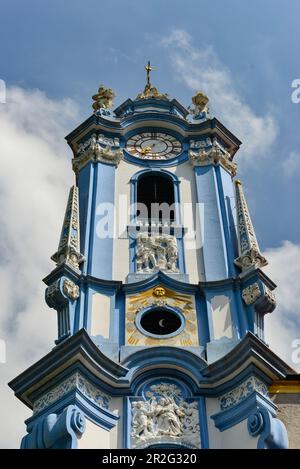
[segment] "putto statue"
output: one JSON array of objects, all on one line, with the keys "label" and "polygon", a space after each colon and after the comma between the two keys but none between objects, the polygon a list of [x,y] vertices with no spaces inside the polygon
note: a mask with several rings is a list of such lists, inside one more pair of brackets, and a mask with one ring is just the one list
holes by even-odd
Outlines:
[{"label": "putto statue", "polygon": [[188,110],[189,110],[190,114],[194,116],[195,119],[201,119],[207,117],[209,113],[209,110],[208,105],[209,99],[203,92],[199,91],[195,93],[195,94],[192,98],[192,100],[193,106],[189,106]]},{"label": "putto statue", "polygon": [[98,89],[98,90],[97,94],[93,95],[92,98],[94,102],[92,106],[95,112],[98,110],[103,109],[108,110],[112,105],[113,100],[116,96],[114,92],[111,88],[106,88],[102,83]]}]

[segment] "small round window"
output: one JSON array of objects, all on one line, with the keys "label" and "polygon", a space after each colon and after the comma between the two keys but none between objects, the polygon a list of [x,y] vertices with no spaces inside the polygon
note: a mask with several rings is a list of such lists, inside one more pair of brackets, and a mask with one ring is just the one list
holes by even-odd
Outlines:
[{"label": "small round window", "polygon": [[137,320],[137,324],[140,328],[145,334],[145,332],[152,336],[169,337],[177,334],[182,330],[183,326],[183,319],[182,315],[177,312],[170,309],[164,308],[155,308],[150,310],[142,312],[138,315]]}]

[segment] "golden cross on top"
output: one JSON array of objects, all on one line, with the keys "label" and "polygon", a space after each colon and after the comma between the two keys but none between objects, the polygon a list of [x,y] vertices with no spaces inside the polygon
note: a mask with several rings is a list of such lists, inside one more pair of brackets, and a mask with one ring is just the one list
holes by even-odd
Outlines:
[{"label": "golden cross on top", "polygon": [[149,88],[151,87],[150,80],[150,73],[151,71],[156,69],[156,68],[151,66],[150,62],[149,60],[146,66],[145,65],[146,75],[146,87]]}]

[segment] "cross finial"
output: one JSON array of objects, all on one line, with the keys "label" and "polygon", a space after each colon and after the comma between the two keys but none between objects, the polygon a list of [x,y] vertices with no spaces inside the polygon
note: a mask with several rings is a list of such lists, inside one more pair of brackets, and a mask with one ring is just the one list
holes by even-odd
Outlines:
[{"label": "cross finial", "polygon": [[146,66],[145,65],[146,75],[146,88],[151,88],[150,79],[150,72],[153,70],[155,70],[155,68],[151,66],[150,62],[149,60]]}]

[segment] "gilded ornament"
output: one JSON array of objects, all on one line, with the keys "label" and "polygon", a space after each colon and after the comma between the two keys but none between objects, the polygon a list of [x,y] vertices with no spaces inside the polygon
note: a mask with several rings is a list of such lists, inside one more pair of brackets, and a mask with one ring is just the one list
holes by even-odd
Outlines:
[{"label": "gilded ornament", "polygon": [[162,287],[157,287],[153,290],[153,294],[158,297],[163,296],[166,294],[166,290]]},{"label": "gilded ornament", "polygon": [[113,90],[111,88],[107,88],[103,85],[101,84],[96,94],[92,96],[92,98],[94,102],[92,106],[95,112],[96,111],[100,109],[109,109],[112,105],[113,99],[115,98],[115,94]]}]

